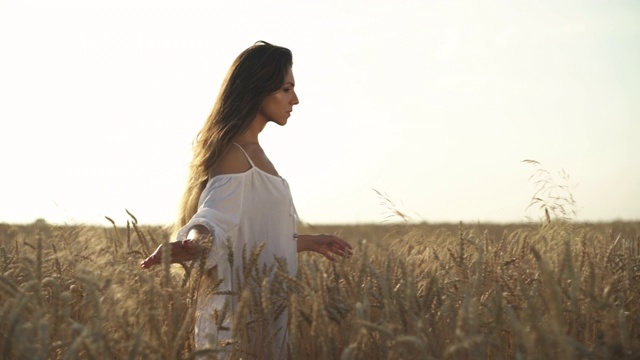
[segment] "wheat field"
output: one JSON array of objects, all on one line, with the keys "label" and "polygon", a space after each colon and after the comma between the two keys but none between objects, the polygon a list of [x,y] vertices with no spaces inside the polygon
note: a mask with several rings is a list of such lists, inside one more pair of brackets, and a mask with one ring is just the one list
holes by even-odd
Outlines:
[{"label": "wheat field", "polygon": [[[308,226],[300,232],[337,233],[354,246],[354,256],[332,263],[316,254],[300,254],[298,275],[293,278],[275,268],[276,281],[267,281],[269,274],[255,265],[256,248],[229,260],[244,262],[245,275],[238,309],[234,317],[236,345],[195,351],[193,343],[194,303],[201,277],[201,262],[157,266],[150,270],[139,269],[139,262],[170,236],[164,228],[140,225],[133,215],[128,223],[104,227],[48,225],[42,221],[29,225],[0,224],[0,357],[4,359],[193,359],[228,351],[235,358],[264,358],[271,338],[266,332],[273,314],[289,313],[290,359],[640,359],[640,222],[586,224],[558,221],[511,225],[479,224],[408,224],[332,226]],[[262,340],[243,347],[256,333]]]}]

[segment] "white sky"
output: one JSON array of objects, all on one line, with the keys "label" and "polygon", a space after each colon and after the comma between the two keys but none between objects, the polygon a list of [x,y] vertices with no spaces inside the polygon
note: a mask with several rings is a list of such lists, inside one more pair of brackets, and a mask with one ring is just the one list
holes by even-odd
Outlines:
[{"label": "white sky", "polygon": [[285,128],[269,125],[261,137],[261,143],[281,174],[289,180],[301,220],[311,223],[383,222],[391,212],[372,189],[386,193],[402,211],[419,221],[523,221],[527,215],[537,219],[539,211],[524,211],[533,195],[532,168],[521,160],[537,159],[550,171],[566,170],[573,180],[579,220],[640,219],[640,3],[636,1],[329,1],[304,3],[300,1],[0,1],[0,222],[29,222],[41,217],[53,222],[106,224],[105,214],[123,225],[128,208],[144,223],[166,224],[173,220],[190,161],[191,143],[210,111],[222,79],[235,56],[259,39],[290,48],[294,55],[294,70],[300,102]]}]

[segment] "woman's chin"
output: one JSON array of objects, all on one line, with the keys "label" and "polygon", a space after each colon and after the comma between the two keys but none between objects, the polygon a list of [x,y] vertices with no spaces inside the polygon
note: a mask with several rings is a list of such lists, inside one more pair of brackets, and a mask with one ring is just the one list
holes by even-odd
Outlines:
[{"label": "woman's chin", "polygon": [[285,126],[287,124],[288,120],[289,119],[282,119],[278,120],[272,120],[272,122],[280,126]]}]

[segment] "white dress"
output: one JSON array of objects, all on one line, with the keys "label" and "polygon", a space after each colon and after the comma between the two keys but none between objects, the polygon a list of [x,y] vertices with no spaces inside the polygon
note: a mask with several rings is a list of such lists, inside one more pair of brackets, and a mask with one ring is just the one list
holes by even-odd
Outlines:
[{"label": "white dress", "polygon": [[[289,274],[295,276],[297,269],[297,244],[296,226],[297,216],[288,184],[283,178],[269,174],[256,167],[243,149],[236,144],[243,151],[252,168],[243,173],[218,175],[210,179],[200,197],[198,211],[178,233],[177,241],[186,239],[189,229],[195,225],[205,225],[214,236],[214,242],[208,255],[206,265],[207,269],[217,266],[217,277],[223,281],[217,291],[238,291],[234,277],[242,273],[242,254],[244,246],[249,255],[252,247],[265,243],[259,259],[260,270],[265,263],[267,267],[274,263],[274,257],[285,258]],[[220,342],[231,338],[232,317],[228,315],[223,325],[231,330],[218,330],[213,315],[216,309],[220,315],[227,300],[227,314],[233,314],[237,307],[238,296],[206,294],[198,295],[195,331],[196,348],[203,348],[214,346],[209,340]],[[287,312],[285,311],[273,324],[276,336],[273,342],[275,346],[274,358],[285,358],[288,346],[287,327]],[[229,264],[227,238],[231,241],[234,254],[233,270]]]}]

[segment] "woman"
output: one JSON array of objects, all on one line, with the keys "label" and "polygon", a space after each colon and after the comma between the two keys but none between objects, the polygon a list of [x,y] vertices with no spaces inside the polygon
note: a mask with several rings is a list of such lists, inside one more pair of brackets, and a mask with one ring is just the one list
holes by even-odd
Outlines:
[{"label": "woman", "polygon": [[[198,259],[203,250],[202,243],[195,240],[211,235],[213,243],[208,253],[205,266],[209,274],[205,280],[211,286],[221,280],[219,291],[242,291],[234,287],[243,281],[237,278],[242,273],[242,261],[235,261],[233,265],[227,260],[230,249],[238,260],[244,250],[263,244],[259,259],[259,268],[269,267],[278,258],[284,258],[289,275],[294,276],[297,270],[296,252],[314,251],[333,261],[335,256],[346,256],[351,254],[351,246],[340,238],[330,235],[296,235],[296,214],[288,184],[278,173],[259,144],[258,136],[269,121],[284,127],[298,101],[292,69],[292,55],[288,49],[263,42],[259,42],[240,54],[230,68],[212,111],[196,140],[189,180],[182,200],[177,225],[177,241],[170,244],[171,262],[181,262]],[[237,296],[209,294],[199,293],[196,322],[196,347],[203,348],[231,339],[231,319],[213,319],[221,314],[237,310]],[[274,358],[286,357],[287,347],[286,314],[273,321]],[[140,265],[145,269],[161,262],[162,245],[151,255]]]}]

